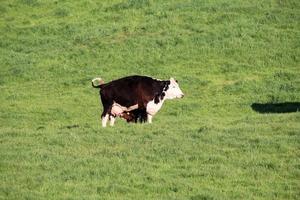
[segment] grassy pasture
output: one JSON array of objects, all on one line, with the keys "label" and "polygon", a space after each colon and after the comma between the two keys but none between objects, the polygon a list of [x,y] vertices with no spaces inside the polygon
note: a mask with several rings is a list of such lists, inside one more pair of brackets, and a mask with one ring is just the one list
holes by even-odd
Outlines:
[{"label": "grassy pasture", "polygon": [[[300,2],[296,0],[105,0],[98,1],[85,0],[0,0],[0,199],[187,199],[191,200],[224,199],[300,199],[300,112],[278,113],[261,113],[252,109],[251,104],[273,104],[289,102],[293,103],[300,102]],[[153,119],[153,124],[128,124],[119,119],[113,128],[101,128],[100,117],[101,109],[97,90],[91,87],[91,78],[101,77],[106,81],[133,74],[147,75],[162,79],[177,78],[186,98],[167,102]]]}]

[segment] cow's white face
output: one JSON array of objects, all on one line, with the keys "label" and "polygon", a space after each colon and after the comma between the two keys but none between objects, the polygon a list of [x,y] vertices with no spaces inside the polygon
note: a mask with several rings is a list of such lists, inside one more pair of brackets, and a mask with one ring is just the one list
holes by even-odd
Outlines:
[{"label": "cow's white face", "polygon": [[168,88],[165,92],[165,97],[166,99],[183,98],[184,96],[184,95],[175,79],[173,78],[170,79],[170,85],[169,83]]}]

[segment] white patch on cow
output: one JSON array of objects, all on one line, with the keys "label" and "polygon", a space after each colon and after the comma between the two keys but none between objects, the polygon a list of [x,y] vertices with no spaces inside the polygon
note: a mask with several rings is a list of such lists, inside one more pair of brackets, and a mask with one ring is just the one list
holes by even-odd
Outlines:
[{"label": "white patch on cow", "polygon": [[171,78],[170,81],[170,85],[169,83],[168,88],[165,92],[165,98],[167,99],[182,98],[184,95],[180,88],[179,87],[178,83],[176,82],[174,78]]},{"label": "white patch on cow", "polygon": [[111,115],[110,118],[110,126],[114,126],[115,121],[115,117]]},{"label": "white patch on cow", "polygon": [[102,119],[102,127],[106,127],[106,126],[109,116],[107,113]]},{"label": "white patch on cow", "polygon": [[148,102],[146,108],[147,113],[153,116],[154,115],[159,111],[162,106],[162,105],[164,101],[164,99],[162,100],[156,104],[154,101],[154,98],[153,100]]}]

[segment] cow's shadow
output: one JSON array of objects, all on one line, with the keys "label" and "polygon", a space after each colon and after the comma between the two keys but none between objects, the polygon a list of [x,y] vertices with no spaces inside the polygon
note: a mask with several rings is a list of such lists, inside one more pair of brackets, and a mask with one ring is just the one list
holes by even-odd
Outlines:
[{"label": "cow's shadow", "polygon": [[300,111],[300,102],[284,102],[282,103],[253,103],[251,106],[254,111],[261,113],[287,113],[296,112]]}]

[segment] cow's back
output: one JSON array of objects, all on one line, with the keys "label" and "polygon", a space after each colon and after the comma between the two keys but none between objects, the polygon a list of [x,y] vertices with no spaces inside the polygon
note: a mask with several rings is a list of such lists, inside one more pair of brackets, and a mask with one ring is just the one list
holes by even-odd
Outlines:
[{"label": "cow's back", "polygon": [[116,102],[123,106],[124,106],[128,107],[133,105],[138,104],[139,100],[145,96],[149,98],[154,95],[157,83],[158,81],[151,78],[152,77],[140,76],[136,75],[134,76],[130,76],[115,80],[108,83],[104,84],[100,92],[100,93],[103,98],[111,100]]}]

